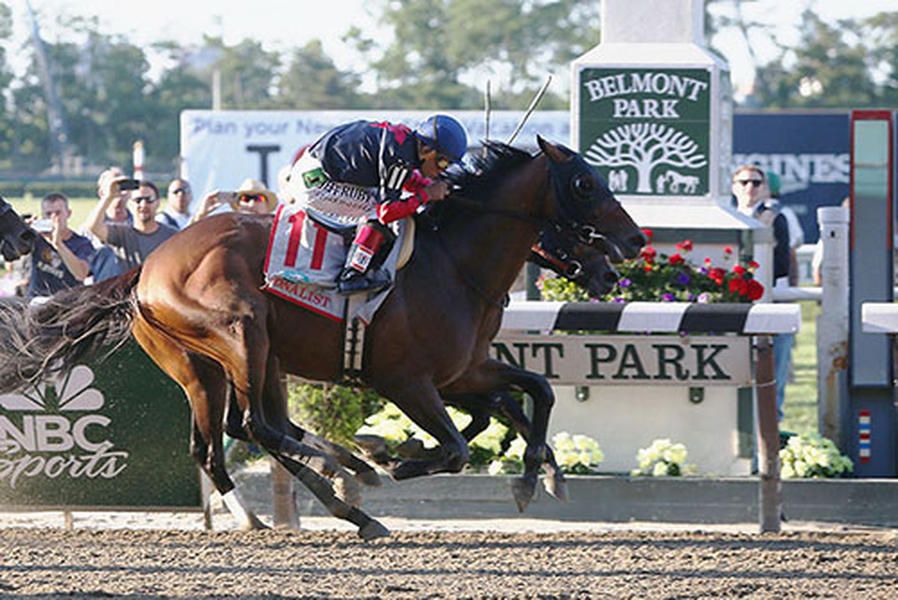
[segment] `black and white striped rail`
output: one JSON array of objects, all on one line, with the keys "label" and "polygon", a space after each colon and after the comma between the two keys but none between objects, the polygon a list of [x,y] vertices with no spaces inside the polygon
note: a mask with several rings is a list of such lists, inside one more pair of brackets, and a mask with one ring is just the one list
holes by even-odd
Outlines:
[{"label": "black and white striped rail", "polygon": [[510,303],[503,316],[502,330],[522,330],[557,331],[588,330],[615,333],[731,333],[743,335],[760,335],[798,332],[801,320],[799,304],[765,304],[644,302],[613,303],[515,301]]},{"label": "black and white striped rail", "polygon": [[898,333],[898,304],[892,303],[866,302],[862,303],[861,318],[861,323],[863,332],[868,333],[875,333],[894,334]]}]

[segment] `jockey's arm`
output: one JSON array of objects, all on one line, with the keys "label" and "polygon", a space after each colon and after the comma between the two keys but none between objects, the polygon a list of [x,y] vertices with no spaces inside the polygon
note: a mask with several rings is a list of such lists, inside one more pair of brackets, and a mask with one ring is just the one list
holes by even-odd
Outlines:
[{"label": "jockey's arm", "polygon": [[386,224],[411,215],[421,206],[431,201],[442,200],[448,193],[448,184],[444,181],[435,181],[422,175],[419,171],[413,170],[402,186],[406,192],[410,192],[411,196],[401,199],[388,200],[378,205],[377,213],[378,219],[381,223]]}]

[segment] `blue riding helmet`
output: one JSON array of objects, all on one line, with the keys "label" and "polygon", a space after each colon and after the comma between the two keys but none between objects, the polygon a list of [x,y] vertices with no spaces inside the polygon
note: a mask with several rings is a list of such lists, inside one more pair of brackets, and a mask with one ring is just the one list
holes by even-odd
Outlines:
[{"label": "blue riding helmet", "polygon": [[468,145],[466,130],[459,121],[449,115],[441,114],[435,114],[422,121],[415,130],[416,137],[428,146],[436,150],[454,162],[460,162],[465,153]]}]

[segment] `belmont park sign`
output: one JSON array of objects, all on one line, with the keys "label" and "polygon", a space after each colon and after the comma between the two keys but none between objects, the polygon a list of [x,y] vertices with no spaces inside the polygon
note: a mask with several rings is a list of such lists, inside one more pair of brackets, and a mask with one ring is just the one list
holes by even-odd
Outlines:
[{"label": "belmont park sign", "polygon": [[579,125],[580,146],[587,161],[595,165],[606,178],[612,191],[623,194],[700,196],[708,193],[709,184],[710,104],[711,70],[700,68],[586,68],[580,72]]}]

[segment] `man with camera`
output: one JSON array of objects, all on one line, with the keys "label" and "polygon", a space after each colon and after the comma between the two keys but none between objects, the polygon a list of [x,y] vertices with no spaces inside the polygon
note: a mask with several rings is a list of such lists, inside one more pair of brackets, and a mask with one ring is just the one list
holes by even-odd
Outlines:
[{"label": "man with camera", "polygon": [[[102,183],[103,187],[100,191],[100,200],[88,219],[88,227],[91,233],[114,250],[119,259],[130,269],[140,265],[155,248],[177,232],[174,228],[156,221],[156,215],[159,205],[159,190],[151,181],[139,181],[122,176],[108,178]],[[128,196],[133,217],[133,223],[113,222],[105,218],[107,211],[112,204],[125,191],[129,192]]]},{"label": "man with camera", "polygon": [[51,193],[41,200],[41,218],[31,223],[32,228],[40,234],[36,241],[32,254],[30,275],[26,294],[28,298],[51,295],[61,290],[76,286],[83,282],[89,273],[89,262],[94,251],[91,242],[86,238],[69,229],[68,220],[72,215],[67,196],[60,193]]}]

